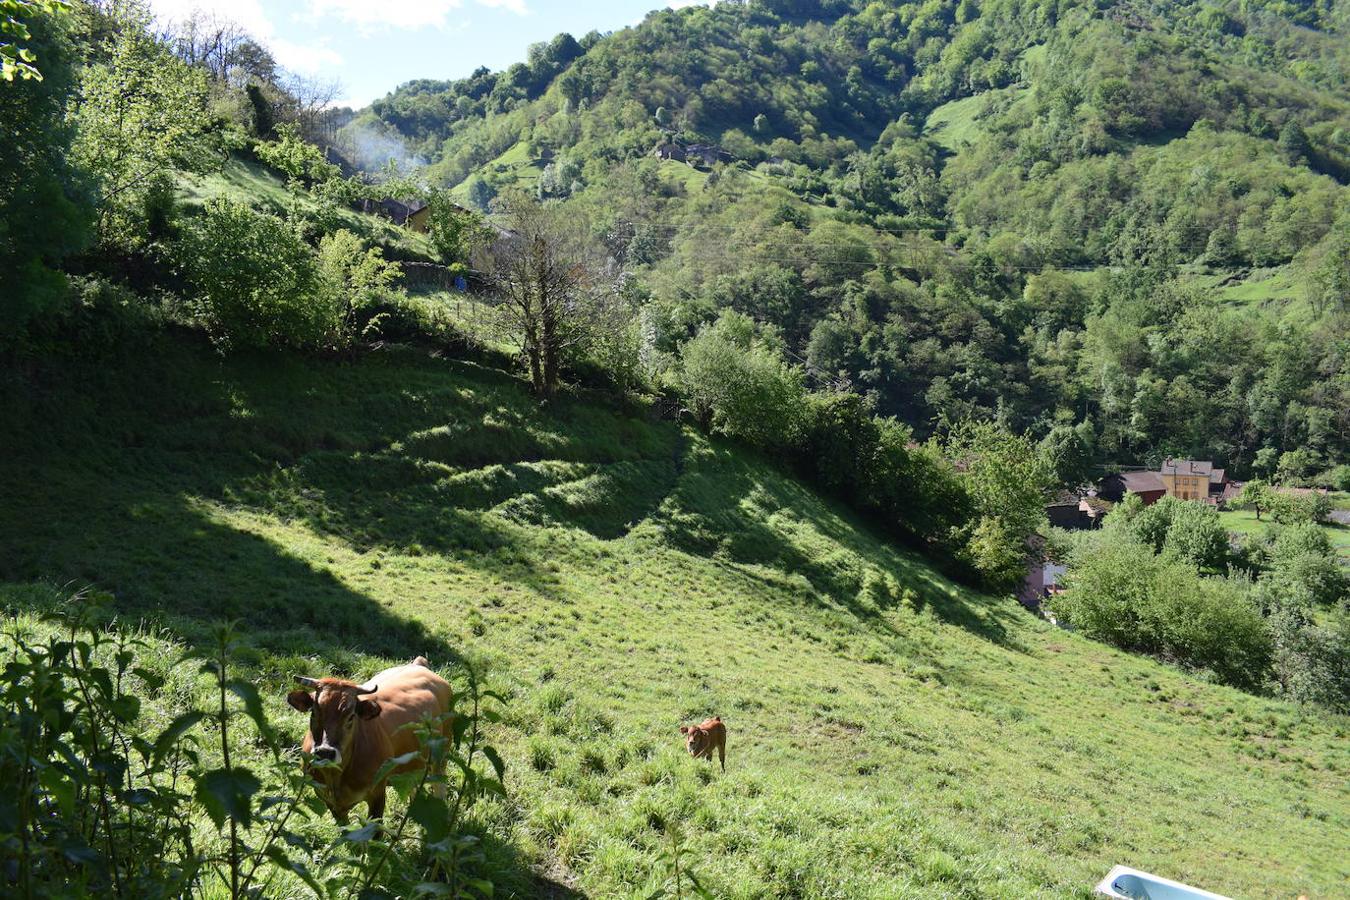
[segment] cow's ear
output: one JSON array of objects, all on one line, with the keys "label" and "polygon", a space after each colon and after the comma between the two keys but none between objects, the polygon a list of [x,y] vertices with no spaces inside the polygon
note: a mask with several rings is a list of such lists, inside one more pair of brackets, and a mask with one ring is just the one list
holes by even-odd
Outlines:
[{"label": "cow's ear", "polygon": [[314,700],[313,696],[307,691],[303,690],[296,690],[288,693],[287,697],[287,701],[289,705],[298,711],[303,712],[309,712],[313,706]]},{"label": "cow's ear", "polygon": [[679,727],[679,733],[684,734],[688,734],[691,729],[687,726],[683,725]]},{"label": "cow's ear", "polygon": [[381,710],[381,706],[379,702],[374,700],[363,700],[357,701],[356,710],[358,716],[363,719],[372,719],[380,715]]}]

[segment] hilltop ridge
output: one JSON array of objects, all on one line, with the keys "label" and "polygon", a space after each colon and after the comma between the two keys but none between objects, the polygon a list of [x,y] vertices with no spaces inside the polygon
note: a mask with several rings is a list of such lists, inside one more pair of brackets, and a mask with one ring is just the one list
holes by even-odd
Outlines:
[{"label": "hilltop ridge", "polygon": [[[653,12],[640,24],[608,35],[559,36],[504,72],[480,70],[467,80],[414,82],[377,101],[349,127],[399,135],[430,161],[427,177],[452,187],[458,201],[488,209],[495,195],[518,188],[566,205],[647,297],[654,350],[670,354],[705,321],[728,306],[781,333],[786,351],[821,383],[845,382],[924,435],[944,421],[990,416],[1040,435],[1057,423],[1090,421],[1099,456],[1125,464],[1176,454],[1218,459],[1245,476],[1256,449],[1312,446],[1329,467],[1346,458],[1350,396],[1301,375],[1276,385],[1262,374],[1288,352],[1266,353],[1293,333],[1302,370],[1343,385],[1344,359],[1335,349],[1350,278],[1350,73],[1346,4],[1167,4],[881,3],[760,0]],[[691,163],[654,152],[667,145],[715,147]],[[1308,410],[1312,420],[1275,425],[1276,408]],[[1164,347],[1187,346],[1186,364]]]}]

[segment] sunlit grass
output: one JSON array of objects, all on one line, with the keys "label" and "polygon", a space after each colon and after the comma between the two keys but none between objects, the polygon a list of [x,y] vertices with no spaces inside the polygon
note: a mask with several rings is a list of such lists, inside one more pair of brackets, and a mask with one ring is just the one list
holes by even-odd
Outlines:
[{"label": "sunlit grass", "polygon": [[[656,419],[641,405],[615,409],[567,398],[541,408],[515,376],[390,347],[353,363],[219,358],[169,345],[116,375],[72,368],[0,379],[3,436],[0,579],[94,584],[112,592],[125,622],[161,622],[172,640],[195,643],[217,617],[241,617],[249,639],[242,663],[263,686],[273,715],[299,741],[300,727],[281,700],[290,674],[363,674],[422,652],[443,669],[477,658],[512,699],[497,739],[508,755],[511,803],[485,806],[478,821],[498,843],[507,888],[531,877],[509,866],[530,862],[596,896],[635,896],[655,886],[667,822],[682,823],[691,867],[722,897],[1080,897],[1113,863],[1126,863],[1234,896],[1334,896],[1350,878],[1350,731],[1347,721],[1236,692],[1049,627],[1006,600],[959,588],[766,463]],[[716,712],[729,724],[727,774],[687,757],[675,728]],[[31,605],[31,591],[7,589],[11,606]]]}]

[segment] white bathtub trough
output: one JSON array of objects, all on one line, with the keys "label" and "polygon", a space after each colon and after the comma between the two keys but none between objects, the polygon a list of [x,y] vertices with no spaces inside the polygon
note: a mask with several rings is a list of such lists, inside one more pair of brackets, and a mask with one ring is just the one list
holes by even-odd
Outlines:
[{"label": "white bathtub trough", "polygon": [[1231,900],[1222,895],[1196,888],[1125,866],[1115,866],[1096,887],[1096,893],[1101,896],[1123,900]]}]

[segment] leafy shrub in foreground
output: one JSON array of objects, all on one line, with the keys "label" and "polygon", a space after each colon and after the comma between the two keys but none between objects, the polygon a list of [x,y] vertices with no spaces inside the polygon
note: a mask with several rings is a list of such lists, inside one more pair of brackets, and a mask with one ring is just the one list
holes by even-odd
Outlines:
[{"label": "leafy shrub in foreground", "polygon": [[[302,823],[325,813],[294,752],[284,751],[266,716],[256,686],[229,671],[235,641],[229,626],[218,628],[215,645],[202,654],[187,653],[176,664],[196,663],[212,683],[210,707],[184,709],[161,729],[150,729],[147,697],[156,697],[166,678],[137,663],[147,643],[122,633],[98,630],[78,615],[49,622],[44,640],[13,626],[0,635],[4,678],[0,683],[0,869],[13,896],[253,897],[304,884],[318,897],[492,896],[493,885],[477,875],[483,857],[475,838],[461,832],[465,811],[484,793],[503,794],[501,758],[482,740],[481,724],[499,717],[481,704],[498,696],[481,689],[471,672],[467,691],[454,697],[450,739],[442,736],[438,719],[419,724],[421,751],[385,763],[385,773],[421,754],[425,768],[389,780],[409,801],[404,813],[386,818],[384,833],[375,822],[358,823],[325,847]],[[410,823],[420,826],[420,852],[409,853]],[[491,762],[491,774],[478,770],[481,757]],[[78,596],[68,606],[88,607]]]}]

